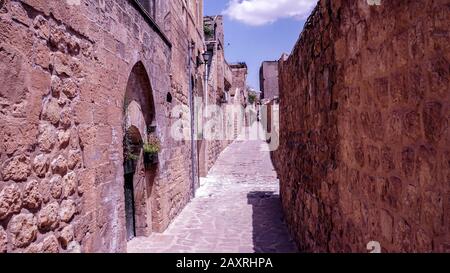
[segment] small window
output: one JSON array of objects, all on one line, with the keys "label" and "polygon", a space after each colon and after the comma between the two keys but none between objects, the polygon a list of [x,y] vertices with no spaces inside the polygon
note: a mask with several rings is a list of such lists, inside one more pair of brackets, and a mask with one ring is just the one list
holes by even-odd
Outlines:
[{"label": "small window", "polygon": [[156,13],[155,6],[155,0],[138,0],[139,3],[145,10],[151,18],[155,19],[155,11]]},{"label": "small window", "polygon": [[168,103],[172,103],[172,99],[173,99],[171,94],[172,93],[168,92],[166,98],[166,100]]}]

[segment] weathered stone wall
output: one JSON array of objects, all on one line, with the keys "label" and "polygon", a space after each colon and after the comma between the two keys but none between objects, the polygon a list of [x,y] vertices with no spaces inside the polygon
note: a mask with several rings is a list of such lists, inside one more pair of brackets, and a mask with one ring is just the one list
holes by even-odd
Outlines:
[{"label": "weathered stone wall", "polygon": [[244,104],[245,102],[245,97],[247,90],[247,81],[246,83],[248,73],[248,69],[245,63],[237,63],[233,64],[230,64],[230,69],[231,67],[233,77],[233,81],[231,89],[231,95],[234,96],[239,99],[240,103]]},{"label": "weathered stone wall", "polygon": [[[248,69],[246,63],[235,63],[230,65],[233,77],[233,82],[230,90],[230,94],[232,97],[232,104],[234,104],[236,112],[232,117],[234,125],[234,137],[238,137],[242,132],[244,128],[249,126],[247,118],[245,114],[245,109],[247,105],[248,92],[247,87],[247,81]],[[239,112],[240,116],[237,116],[238,112]],[[239,111],[238,110],[240,106],[241,110]]]},{"label": "weathered stone wall", "polygon": [[281,148],[273,154],[281,181],[281,195],[288,223],[302,251],[331,252],[349,251],[365,253],[368,241],[379,241],[383,251],[394,252],[419,251],[450,252],[450,136],[448,126],[450,112],[449,74],[450,48],[448,41],[450,6],[448,1],[381,1],[381,5],[368,5],[369,1],[349,1],[321,0],[306,24],[300,39],[288,60],[280,63],[280,80]]},{"label": "weathered stone wall", "polygon": [[[132,69],[138,63],[145,67],[151,88],[154,103],[156,131],[162,143],[158,167],[153,182],[145,186],[151,200],[147,200],[158,213],[153,215],[153,230],[163,230],[187,202],[190,194],[181,186],[190,181],[189,168],[185,155],[190,153],[190,142],[174,142],[170,140],[169,128],[173,121],[170,112],[174,104],[186,104],[186,98],[181,95],[171,104],[166,100],[173,84],[170,79],[172,56],[170,46],[142,15],[130,1],[99,1],[93,0],[67,1],[22,0],[0,1],[0,202],[0,252],[63,252],[67,251],[100,252],[126,251],[124,196],[123,145],[123,109],[125,92]],[[157,1],[156,21],[163,30],[170,28],[169,1]]]},{"label": "weathered stone wall", "polygon": [[278,61],[266,61],[261,64],[260,70],[260,89],[262,93],[263,98],[268,99],[272,99],[279,96],[278,72]]},{"label": "weathered stone wall", "polygon": [[[188,202],[199,185],[198,174],[198,166],[197,141],[194,142],[194,161],[192,159],[190,123],[191,119],[190,112],[185,112],[181,115],[173,110],[178,106],[183,105],[187,111],[192,106],[197,107],[193,102],[196,96],[202,97],[203,91],[203,83],[204,67],[197,65],[197,61],[204,49],[203,36],[203,24],[197,23],[204,17],[196,12],[199,7],[194,4],[201,1],[192,1],[176,0],[167,1],[170,7],[170,12],[167,16],[169,23],[166,32],[173,45],[171,65],[171,90],[172,102],[167,104],[167,110],[171,112],[169,125],[163,129],[169,137],[173,127],[180,121],[180,117],[189,123],[189,128],[185,127],[188,137],[182,141],[176,140],[171,137],[167,139],[171,152],[174,156],[167,165],[168,173],[165,183],[161,185],[159,209],[162,214],[170,217],[160,217],[162,221],[159,225],[159,231],[165,230],[173,218],[177,216]],[[190,85],[192,80],[192,95]],[[171,196],[170,200],[165,196]]]},{"label": "weathered stone wall", "polygon": [[[228,80],[225,74],[227,63],[225,59],[224,44],[224,34],[223,17],[219,15],[217,16],[208,16],[204,17],[204,24],[208,26],[212,33],[209,37],[205,37],[207,50],[211,52],[212,56],[208,68],[207,93],[204,100],[206,107],[208,117],[204,116],[204,124],[206,127],[203,135],[207,135],[207,130],[211,136],[217,133],[217,137],[211,137],[203,141],[201,145],[204,147],[201,151],[204,155],[202,176],[205,176],[215,163],[221,152],[228,146],[231,141],[224,139],[221,135],[222,131],[227,125],[224,115],[220,115],[220,110],[223,114],[226,109],[226,103],[222,103],[221,98],[223,98],[226,88],[224,83]],[[216,124],[211,129],[207,123],[212,121]]]}]

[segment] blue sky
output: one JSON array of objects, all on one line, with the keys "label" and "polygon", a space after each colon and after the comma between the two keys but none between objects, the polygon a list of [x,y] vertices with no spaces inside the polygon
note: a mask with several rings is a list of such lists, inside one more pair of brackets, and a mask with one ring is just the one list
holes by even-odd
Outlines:
[{"label": "blue sky", "polygon": [[[259,91],[259,68],[262,61],[269,60],[278,60],[283,52],[290,54],[302,30],[307,15],[310,11],[304,11],[305,14],[301,16],[292,16],[288,15],[283,18],[278,18],[272,14],[256,14],[251,10],[245,12],[245,7],[241,6],[239,0],[204,0],[204,16],[221,14],[227,9],[229,4],[234,1],[234,10],[229,9],[224,16],[225,40],[225,53],[227,61],[231,63],[241,61],[246,62],[249,68],[248,84]],[[263,2],[266,0],[249,0],[248,2]],[[269,15],[271,22],[264,22]],[[296,4],[304,0],[294,0]],[[277,14],[284,13],[278,9]],[[252,21],[245,21],[249,17]],[[255,26],[252,22],[257,22]],[[290,7],[284,7],[286,10]],[[313,2],[309,0],[305,2]]]}]

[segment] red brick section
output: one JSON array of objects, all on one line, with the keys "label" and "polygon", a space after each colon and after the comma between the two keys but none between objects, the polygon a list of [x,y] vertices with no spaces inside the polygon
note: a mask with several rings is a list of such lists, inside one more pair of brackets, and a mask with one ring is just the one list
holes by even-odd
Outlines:
[{"label": "red brick section", "polygon": [[448,1],[381,1],[381,5],[369,6],[366,1],[330,1],[321,0],[315,9],[289,59],[280,63],[280,78],[281,148],[273,155],[281,181],[281,193],[284,210],[290,227],[301,251],[326,252],[365,252],[368,241],[380,241],[383,251],[392,252],[450,252],[450,139],[448,125],[450,114],[449,74],[450,46],[448,42],[450,6]]}]

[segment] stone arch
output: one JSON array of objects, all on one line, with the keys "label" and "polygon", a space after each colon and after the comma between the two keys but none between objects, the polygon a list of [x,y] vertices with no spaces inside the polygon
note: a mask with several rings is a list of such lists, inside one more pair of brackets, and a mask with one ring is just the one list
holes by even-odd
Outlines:
[{"label": "stone arch", "polygon": [[142,62],[138,62],[132,69],[129,76],[127,84],[124,103],[126,107],[133,101],[136,101],[140,107],[143,111],[144,118],[147,123],[154,121],[156,112],[154,102],[153,96],[153,92],[149,78],[145,67]]},{"label": "stone arch", "polygon": [[125,195],[125,215],[126,221],[127,239],[131,239],[136,236],[149,236],[152,231],[152,224],[153,220],[152,205],[154,197],[153,190],[153,185],[157,170],[157,165],[150,168],[145,168],[142,144],[147,141],[150,128],[155,126],[155,120],[156,114],[152,88],[147,72],[142,62],[138,62],[132,69],[126,87],[124,102],[123,128],[124,132],[124,175],[125,181],[124,185]]}]

